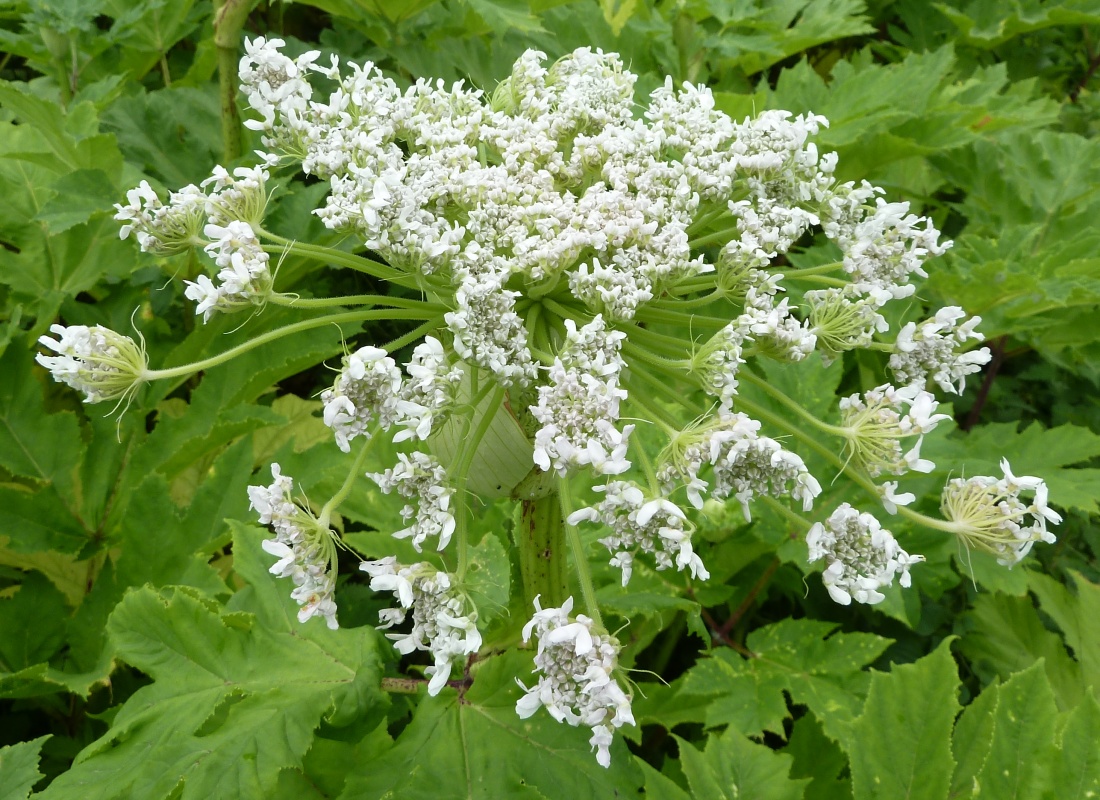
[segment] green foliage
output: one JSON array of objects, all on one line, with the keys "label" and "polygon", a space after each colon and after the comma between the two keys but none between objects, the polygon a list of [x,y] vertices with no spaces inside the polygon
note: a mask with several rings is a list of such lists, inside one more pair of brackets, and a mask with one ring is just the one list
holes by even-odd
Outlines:
[{"label": "green foliage", "polygon": [[[139,331],[156,368],[202,360],[312,313],[273,307],[200,325],[180,284],[209,268],[202,253],[158,259],[119,239],[114,206],[143,179],[162,193],[205,179],[223,151],[211,3],[19,0],[0,15],[0,520],[0,798],[615,797],[905,798],[1088,798],[1100,793],[1100,533],[1100,415],[1094,389],[1100,382],[1100,165],[1098,81],[1100,5],[1092,0],[861,3],[857,0],[415,0],[317,0],[253,3],[245,34],[286,38],[295,54],[312,48],[374,63],[405,86],[424,76],[465,79],[490,92],[528,46],[557,58],[582,45],[618,51],[638,77],[639,98],[665,80],[707,83],[720,107],[739,120],[773,107],[828,117],[817,146],[839,154],[839,180],[870,180],[933,219],[955,242],[892,324],[919,320],[946,303],[984,317],[980,329],[999,350],[996,378],[977,376],[954,408],[969,430],[929,435],[922,451],[942,469],[911,484],[931,499],[949,476],[1000,475],[999,461],[1047,481],[1051,503],[1067,516],[1056,544],[1010,572],[946,535],[886,514],[825,455],[797,439],[798,425],[765,423],[763,431],[801,454],[825,487],[812,516],[759,504],[746,522],[737,503],[706,505],[695,537],[712,579],[708,583],[639,563],[626,591],[592,530],[582,532],[608,626],[623,643],[638,727],[621,729],[607,771],[593,760],[586,727],[516,716],[517,679],[530,686],[532,649],[519,647],[525,608],[508,501],[476,505],[465,587],[478,606],[485,647],[437,698],[425,695],[419,655],[402,660],[373,625],[391,600],[369,590],[356,556],[443,561],[394,538],[405,502],[360,479],[332,521],[356,553],[342,552],[341,630],[298,621],[289,581],[272,577],[246,487],[267,483],[273,461],[296,478],[296,492],[322,501],[339,491],[350,464],[335,451],[316,398],[346,346],[390,341],[412,327],[349,323],[298,333],[195,376],[145,386],[126,410],[83,406],[33,362],[34,341],[56,321]],[[924,553],[909,590],[892,587],[882,605],[837,611],[805,557],[804,527],[845,500],[876,513],[910,551]],[[755,376],[835,425],[836,398],[887,381],[882,353],[787,365],[770,362]],[[328,192],[327,181],[279,179],[268,217],[274,230],[297,240],[363,252],[310,214]],[[378,280],[276,252],[278,288],[305,297],[386,292]],[[795,419],[764,387],[742,380],[740,397],[782,421]],[[791,254],[792,268],[834,262],[836,251],[807,239]],[[710,402],[684,384],[668,388],[688,406]],[[397,452],[382,444],[369,469]],[[245,153],[262,144],[245,130]],[[652,452],[653,431],[635,432]]]}]

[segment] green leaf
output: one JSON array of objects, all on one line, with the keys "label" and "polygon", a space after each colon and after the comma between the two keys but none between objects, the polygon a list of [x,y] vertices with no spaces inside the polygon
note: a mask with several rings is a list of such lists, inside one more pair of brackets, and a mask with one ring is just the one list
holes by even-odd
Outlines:
[{"label": "green leaf", "polygon": [[650,800],[690,800],[690,796],[672,780],[652,767],[651,765],[637,757],[636,762],[641,769],[645,779],[644,788],[646,797]]},{"label": "green leaf", "polygon": [[29,796],[32,788],[43,776],[38,769],[39,754],[43,744],[51,737],[47,735],[31,740],[0,748],[0,800],[26,800]]},{"label": "green leaf", "polygon": [[1038,573],[1029,573],[1029,582],[1039,600],[1042,610],[1052,618],[1065,635],[1066,641],[1080,665],[1083,683],[1095,690],[1100,689],[1100,638],[1097,634],[1097,622],[1100,618],[1100,585],[1090,582],[1077,572],[1069,571],[1076,594],[1066,586],[1045,575]]},{"label": "green leaf", "polygon": [[783,721],[789,714],[783,692],[789,693],[793,702],[807,705],[819,716],[830,736],[837,739],[842,736],[845,724],[857,714],[871,677],[863,668],[881,654],[890,643],[888,639],[867,633],[834,633],[837,624],[805,619],[789,619],[752,631],[745,642],[754,657],[747,660],[729,650],[717,650],[688,671],[683,690],[688,695],[718,695],[708,709],[707,726],[730,724],[750,735],[765,731],[783,733]]},{"label": "green leaf", "polygon": [[847,755],[835,742],[829,739],[816,715],[811,712],[799,718],[794,724],[788,743],[783,752],[793,757],[794,761],[791,771],[791,777],[811,779],[806,791],[807,798],[813,800],[851,800],[851,781],[846,772],[848,765]]},{"label": "green leaf", "polygon": [[959,706],[957,700],[959,685],[957,668],[947,639],[934,652],[914,663],[895,666],[890,673],[874,672],[863,713],[851,725],[851,737],[846,744],[851,760],[853,794],[856,800],[867,798],[945,798],[955,765],[950,748],[950,736]]},{"label": "green leaf", "polygon": [[[64,597],[46,578],[38,573],[28,573],[12,597],[0,599],[0,670],[12,672],[49,660],[58,650],[64,642],[69,613]],[[28,624],[28,620],[36,620],[35,624]]]},{"label": "green leaf", "polygon": [[963,710],[956,723],[952,738],[952,750],[956,763],[951,785],[951,798],[977,794],[979,790],[976,780],[988,757],[996,721],[995,714],[1001,697],[994,687],[982,692]]},{"label": "green leaf", "polygon": [[483,626],[497,617],[507,610],[510,597],[511,565],[507,552],[498,535],[490,531],[484,536],[479,544],[470,549],[468,570],[466,578],[467,587],[478,611],[479,626]]},{"label": "green leaf", "polygon": [[858,36],[872,31],[864,14],[865,4],[859,0],[782,0],[781,2],[709,3],[713,14],[722,25],[717,34],[706,39],[706,46],[713,49],[722,67],[738,67],[747,75],[754,75],[788,57],[824,43],[851,36]]},{"label": "green leaf", "polygon": [[377,759],[364,764],[349,779],[341,800],[396,798],[403,800],[441,800],[445,798],[597,797],[636,796],[641,778],[630,754],[616,736],[609,769],[600,768],[587,743],[588,729],[555,723],[543,710],[527,720],[519,719],[514,707],[521,694],[514,677],[528,677],[531,653],[512,652],[485,660],[477,669],[472,687],[462,693],[446,688],[436,697],[423,697],[408,726],[397,739],[394,748]]},{"label": "green leaf", "polygon": [[178,189],[189,183],[198,183],[210,174],[211,165],[219,161],[221,140],[218,98],[215,85],[199,89],[182,87],[138,94],[118,100],[104,115],[104,126],[116,134],[119,146],[127,161],[139,165],[145,172],[158,178],[169,188]]},{"label": "green leaf", "polygon": [[119,195],[116,185],[102,169],[81,169],[64,175],[49,187],[57,194],[47,201],[35,218],[46,223],[51,234],[55,235],[90,220],[96,213],[110,212]]},{"label": "green leaf", "polygon": [[732,727],[721,735],[708,737],[705,748],[702,753],[686,741],[677,737],[681,762],[693,795],[698,798],[714,798],[718,800],[732,800],[745,797],[757,797],[778,800],[801,800],[808,780],[793,780],[788,777],[793,760],[789,755],[777,753],[767,747],[753,742]]},{"label": "green leaf", "polygon": [[[977,597],[971,610],[967,611],[963,619],[965,634],[959,641],[958,648],[971,662],[973,668],[987,683],[997,676],[1003,679],[1034,664],[1042,658],[1047,676],[1063,709],[1071,708],[1079,702],[1083,689],[1081,668],[1068,655],[1060,637],[1046,628],[1028,597],[1011,597],[998,594],[982,594]],[[1046,576],[1030,576],[1034,583]]]},{"label": "green leaf", "polygon": [[1100,22],[1100,3],[1095,0],[1068,0],[1054,3],[1037,0],[975,0],[958,9],[945,3],[934,3],[935,7],[955,25],[967,43],[981,48],[992,49],[1017,36],[1057,25],[1088,25]]},{"label": "green leaf", "polygon": [[1055,759],[1056,710],[1053,695],[1041,664],[1036,664],[1027,670],[1017,674],[1004,684],[985,690],[998,693],[998,700],[992,714],[994,720],[988,755],[975,781],[985,796],[1006,800],[1022,799],[1039,797],[1048,784],[1052,765]]},{"label": "green leaf", "polygon": [[[379,685],[380,665],[373,646],[359,650],[365,657],[360,661],[341,662],[313,642],[286,632],[267,629],[252,615],[239,612],[219,613],[217,606],[187,590],[174,590],[162,595],[149,587],[130,592],[111,616],[108,627],[120,658],[148,674],[155,682],[138,690],[119,711],[108,733],[80,753],[72,769],[50,784],[42,798],[162,797],[175,790],[180,798],[262,797],[272,790],[282,769],[300,767],[318,725],[349,686]],[[353,631],[328,632],[334,636],[377,643],[378,635],[370,628]]]},{"label": "green leaf", "polygon": [[1094,694],[1090,693],[1068,716],[1066,725],[1062,732],[1060,746],[1057,750],[1051,770],[1052,787],[1043,797],[1047,800],[1086,800],[1100,795],[1100,707]]}]

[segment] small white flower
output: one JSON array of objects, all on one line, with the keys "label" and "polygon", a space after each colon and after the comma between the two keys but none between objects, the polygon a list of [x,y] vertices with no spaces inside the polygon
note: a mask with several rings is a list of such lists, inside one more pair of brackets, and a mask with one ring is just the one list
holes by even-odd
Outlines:
[{"label": "small white flower", "polygon": [[823,575],[823,581],[832,599],[842,605],[848,605],[854,600],[859,603],[874,604],[881,602],[885,597],[878,589],[892,584],[894,576],[900,572],[900,585],[910,587],[911,580],[908,570],[911,565],[925,560],[923,556],[911,556],[901,549],[891,532],[883,528],[871,514],[858,512],[845,502],[823,523],[817,523],[812,526],[806,537],[810,563],[823,559],[827,562]]},{"label": "small white flower", "polygon": [[898,506],[908,506],[916,500],[916,495],[910,492],[901,493],[897,493],[898,481],[887,481],[878,487],[882,500],[884,508],[891,514],[896,514]]}]

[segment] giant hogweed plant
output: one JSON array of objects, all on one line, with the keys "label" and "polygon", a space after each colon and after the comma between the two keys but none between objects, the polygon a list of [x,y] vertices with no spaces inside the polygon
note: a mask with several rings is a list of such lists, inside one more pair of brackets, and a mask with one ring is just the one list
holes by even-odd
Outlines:
[{"label": "giant hogweed plant", "polygon": [[[340,627],[339,554],[353,554],[371,590],[393,597],[378,620],[399,654],[427,653],[408,660],[406,675],[374,683],[397,693],[476,693],[480,674],[508,669],[522,688],[513,710],[522,720],[541,714],[583,729],[598,765],[609,767],[616,731],[636,725],[631,705],[637,691],[616,623],[602,613],[593,576],[594,552],[617,571],[626,594],[637,571],[673,573],[696,588],[711,577],[694,539],[700,521],[727,504],[749,519],[760,505],[789,523],[836,604],[877,604],[894,581],[906,588],[924,559],[890,531],[892,519],[925,527],[1012,567],[1059,522],[1040,477],[1014,475],[1006,460],[1000,476],[958,475],[942,488],[939,517],[916,512],[906,476],[934,469],[921,452],[922,438],[950,418],[938,411],[937,393],[956,393],[991,358],[972,319],[955,306],[893,328],[888,321],[949,246],[932,224],[869,183],[836,180],[837,157],[814,146],[824,117],[769,111],[738,121],[718,110],[708,88],[666,80],[640,106],[631,74],[616,55],[582,48],[550,65],[539,51],[527,51],[491,93],[422,79],[404,91],[369,64],[325,62],[317,51],[289,59],[279,39],[254,39],[240,63],[240,83],[265,148],[253,167],[215,168],[209,179],[160,197],[144,182],[117,207],[122,235],[157,256],[203,250],[215,265],[184,291],[203,320],[236,313],[242,326],[271,304],[300,309],[309,316],[201,361],[165,369],[150,368],[142,341],[100,326],[54,326],[38,359],[61,382],[123,412],[143,384],[232,367],[233,357],[309,329],[390,320],[405,326],[394,340],[349,344],[331,387],[320,395],[335,458],[347,463],[347,480],[330,498],[307,498],[275,462],[270,484],[249,487],[250,506],[274,534],[260,542],[275,581],[291,594],[302,626]],[[339,508],[363,480],[404,499],[405,528],[390,532],[423,558],[368,557],[341,536]],[[329,182],[329,191],[313,214],[357,243],[360,254],[283,237],[266,218],[275,176],[299,173]],[[775,369],[816,374],[851,350],[873,354],[882,374],[831,409],[812,408]],[[309,297],[279,290],[278,265],[286,254],[365,274],[387,290],[370,295]],[[511,552],[520,579],[509,596],[486,585],[477,550],[492,546],[483,509],[503,499],[514,505]],[[810,242],[829,242],[834,261],[808,261],[803,253]],[[826,468],[815,475],[800,452]]]}]

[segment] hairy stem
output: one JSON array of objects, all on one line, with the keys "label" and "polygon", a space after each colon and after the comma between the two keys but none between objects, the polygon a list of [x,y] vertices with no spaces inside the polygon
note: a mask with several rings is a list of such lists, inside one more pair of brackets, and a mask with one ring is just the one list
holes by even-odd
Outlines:
[{"label": "hairy stem", "polygon": [[240,114],[237,106],[239,39],[252,4],[247,0],[215,0],[216,10],[214,20],[214,41],[218,59],[219,89],[223,144],[223,158],[227,165],[239,158],[243,152]]},{"label": "hairy stem", "polygon": [[520,569],[524,593],[524,607],[529,610],[533,605],[535,598],[541,596],[541,604],[545,607],[560,607],[568,595],[568,584],[566,573],[565,541],[560,501],[556,494],[552,493],[542,497],[522,500],[517,510],[515,530],[515,539],[519,553]]},{"label": "hairy stem", "polygon": [[329,315],[284,326],[268,332],[217,355],[209,358],[176,367],[158,370],[146,370],[141,376],[142,380],[149,381],[185,377],[200,371],[215,367],[265,344],[299,332],[333,324],[390,319],[407,319],[418,320],[436,318],[433,313],[401,309],[378,309]]}]

